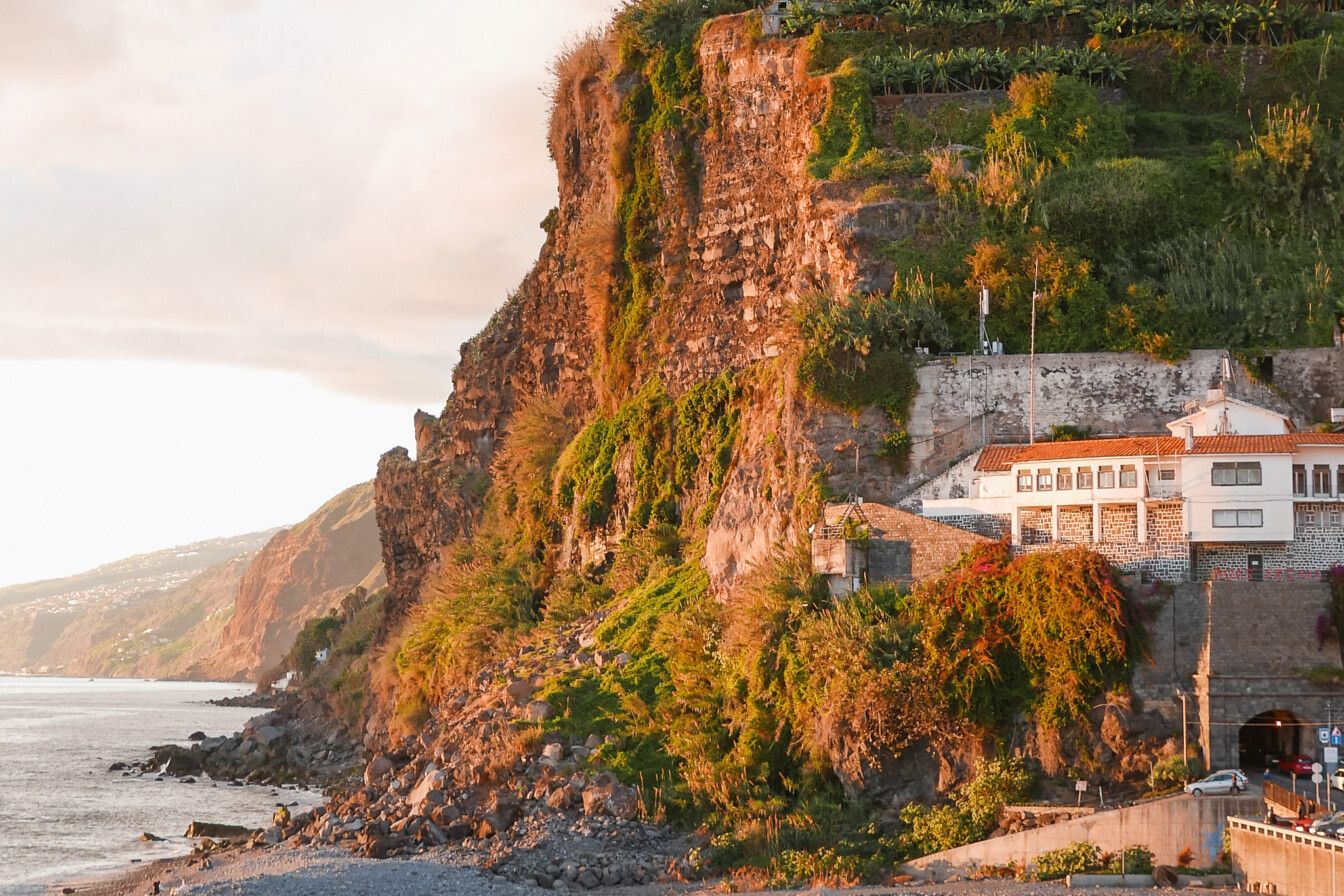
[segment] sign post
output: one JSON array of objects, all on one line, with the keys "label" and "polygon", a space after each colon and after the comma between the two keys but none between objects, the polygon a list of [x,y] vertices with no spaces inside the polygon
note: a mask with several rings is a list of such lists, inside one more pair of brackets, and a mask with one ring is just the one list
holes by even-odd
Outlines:
[{"label": "sign post", "polygon": [[1085,780],[1078,780],[1075,784],[1075,790],[1077,794],[1077,803],[1080,807],[1082,794],[1088,789],[1088,782]]},{"label": "sign post", "polygon": [[1320,802],[1320,785],[1323,779],[1322,771],[1323,767],[1321,763],[1317,762],[1312,764],[1312,781],[1315,786],[1315,802],[1319,808]]}]

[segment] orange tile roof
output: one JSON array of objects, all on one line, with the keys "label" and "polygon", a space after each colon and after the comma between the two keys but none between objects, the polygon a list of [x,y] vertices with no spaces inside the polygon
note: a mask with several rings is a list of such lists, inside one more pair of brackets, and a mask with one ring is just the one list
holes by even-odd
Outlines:
[{"label": "orange tile roof", "polygon": [[1344,447],[1344,433],[1297,432],[1279,435],[1228,435],[1195,437],[1192,450],[1186,448],[1184,439],[1171,436],[1153,436],[1049,442],[1026,446],[1014,445],[989,445],[984,449],[975,469],[984,472],[1005,472],[1015,463],[1118,457],[1154,457],[1188,455],[1287,454],[1309,447]]},{"label": "orange tile roof", "polygon": [[1020,452],[1028,446],[1013,444],[992,444],[984,447],[975,465],[975,470],[982,472],[1003,472],[1007,471]]}]

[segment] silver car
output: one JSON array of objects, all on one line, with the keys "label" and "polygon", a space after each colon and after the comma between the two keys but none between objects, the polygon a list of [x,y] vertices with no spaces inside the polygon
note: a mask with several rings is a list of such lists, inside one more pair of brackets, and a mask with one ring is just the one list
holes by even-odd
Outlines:
[{"label": "silver car", "polygon": [[1240,770],[1229,769],[1215,772],[1203,779],[1185,785],[1184,791],[1197,797],[1205,794],[1210,795],[1235,794],[1245,791],[1249,780]]},{"label": "silver car", "polygon": [[1316,820],[1310,825],[1309,833],[1330,837],[1337,837],[1341,829],[1344,829],[1344,809],[1330,815]]}]

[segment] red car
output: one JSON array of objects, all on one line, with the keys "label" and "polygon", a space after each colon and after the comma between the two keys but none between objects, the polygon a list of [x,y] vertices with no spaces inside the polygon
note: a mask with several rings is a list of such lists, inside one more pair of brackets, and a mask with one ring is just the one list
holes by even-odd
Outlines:
[{"label": "red car", "polygon": [[1281,756],[1278,761],[1278,771],[1287,774],[1295,774],[1299,776],[1311,776],[1313,760],[1310,756],[1303,754]]}]

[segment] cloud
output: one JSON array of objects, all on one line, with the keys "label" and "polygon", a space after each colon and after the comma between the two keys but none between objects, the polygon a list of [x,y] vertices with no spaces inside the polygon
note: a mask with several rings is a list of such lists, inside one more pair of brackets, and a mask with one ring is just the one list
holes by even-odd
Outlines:
[{"label": "cloud", "polygon": [[126,0],[8,0],[0,5],[0,358],[186,359],[301,372],[335,388],[402,402],[438,403],[447,393],[458,345],[479,328],[525,272],[541,243],[540,220],[554,200],[554,175],[544,144],[546,65],[567,38],[607,18],[612,0],[507,0],[491,3],[340,0],[137,2]]}]

